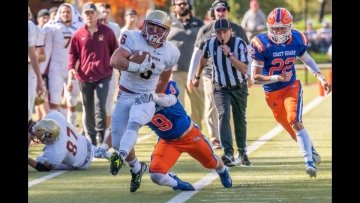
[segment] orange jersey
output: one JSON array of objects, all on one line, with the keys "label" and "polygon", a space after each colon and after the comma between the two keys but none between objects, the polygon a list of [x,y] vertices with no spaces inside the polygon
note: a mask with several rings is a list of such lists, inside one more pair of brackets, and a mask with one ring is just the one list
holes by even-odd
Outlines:
[{"label": "orange jersey", "polygon": [[156,145],[151,158],[149,173],[167,173],[170,169],[176,162],[182,153],[185,152],[197,160],[206,168],[215,169],[217,164],[217,158],[207,139],[202,135],[200,130],[192,124],[193,125],[190,131],[185,135],[178,139],[170,140],[159,139],[158,143]]}]

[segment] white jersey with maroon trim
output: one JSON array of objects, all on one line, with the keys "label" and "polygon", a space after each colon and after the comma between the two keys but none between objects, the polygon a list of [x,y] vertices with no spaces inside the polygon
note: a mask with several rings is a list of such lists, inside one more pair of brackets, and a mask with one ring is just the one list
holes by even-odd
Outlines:
[{"label": "white jersey with maroon trim", "polygon": [[60,133],[59,137],[55,142],[51,144],[45,145],[43,154],[37,157],[37,161],[41,163],[45,163],[49,164],[56,169],[61,169],[63,164],[69,167],[69,169],[74,169],[85,168],[89,167],[94,153],[94,148],[86,137],[82,135],[77,133],[75,128],[71,124],[67,122],[66,118],[58,111],[52,111],[46,115],[45,119],[52,119],[56,121],[60,126]]},{"label": "white jersey with maroon trim", "polygon": [[[120,47],[128,51],[132,54],[138,50],[146,51],[150,53],[153,62],[156,67],[164,70],[168,70],[172,68],[177,62],[180,56],[180,52],[177,47],[170,42],[166,40],[160,48],[154,48],[149,45],[142,35],[140,31],[128,30],[123,33],[120,40]],[[140,77],[140,73],[135,72],[121,71],[121,76],[120,85],[125,87],[130,90],[137,93],[146,93],[155,92],[156,87],[159,78],[159,74],[155,74],[153,73],[149,79],[145,79]]]}]

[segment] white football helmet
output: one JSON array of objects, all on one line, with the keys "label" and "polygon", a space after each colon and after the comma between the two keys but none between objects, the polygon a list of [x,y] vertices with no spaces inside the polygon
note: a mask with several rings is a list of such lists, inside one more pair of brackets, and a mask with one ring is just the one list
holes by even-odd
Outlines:
[{"label": "white football helmet", "polygon": [[59,138],[60,132],[60,127],[58,123],[54,120],[50,119],[43,119],[38,121],[37,121],[33,127],[33,131],[34,135],[41,143],[46,144],[50,144],[54,142]]},{"label": "white football helmet", "polygon": [[[141,32],[146,41],[151,44],[156,44],[160,45],[160,44],[164,43],[170,30],[171,22],[169,15],[165,12],[160,10],[154,10],[147,15],[144,21],[144,25]],[[160,26],[161,27],[165,29],[163,30],[162,30],[149,28],[149,24],[154,25]]]}]

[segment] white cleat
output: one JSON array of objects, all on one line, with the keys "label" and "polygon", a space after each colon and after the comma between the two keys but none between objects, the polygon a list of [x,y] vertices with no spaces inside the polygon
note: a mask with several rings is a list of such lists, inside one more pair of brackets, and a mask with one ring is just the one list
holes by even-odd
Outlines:
[{"label": "white cleat", "polygon": [[314,164],[314,162],[308,161],[306,164],[306,173],[311,177],[309,178],[315,177],[316,179],[317,173],[317,169]]},{"label": "white cleat", "polygon": [[316,165],[319,165],[321,161],[321,157],[319,153],[317,152],[313,146],[312,146],[311,150],[312,148],[312,154],[313,160]]}]

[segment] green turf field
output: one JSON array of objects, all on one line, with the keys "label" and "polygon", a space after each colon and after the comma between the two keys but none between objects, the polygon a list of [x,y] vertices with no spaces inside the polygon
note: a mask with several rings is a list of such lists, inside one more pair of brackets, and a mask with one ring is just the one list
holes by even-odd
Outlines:
[{"label": "green turf field", "polygon": [[[71,171],[34,185],[28,188],[29,202],[106,202],[169,202],[185,202],[176,195],[182,194],[188,202],[292,202],[332,202],[332,115],[331,111],[332,105],[331,95],[303,116],[303,122],[313,141],[314,146],[321,155],[322,161],[318,168],[318,177],[310,179],[306,173],[303,160],[296,143],[283,131],[261,146],[248,154],[253,166],[248,167],[236,166],[229,169],[233,180],[233,189],[224,189],[218,178],[189,197],[187,193],[176,192],[165,186],[159,186],[151,182],[148,173],[144,174],[141,188],[133,194],[129,190],[130,179],[129,166],[123,167],[117,176],[109,175],[109,163],[105,160],[95,160],[88,170],[76,171]],[[271,114],[265,102],[263,90],[260,86],[253,86],[249,91],[247,115],[248,127],[248,147],[252,146],[260,137],[274,128],[277,124]],[[181,179],[195,184],[212,171],[204,168],[185,153],[171,170],[176,172]],[[149,164],[150,155],[156,140],[155,135],[136,144],[136,151],[139,159]],[[304,107],[319,95],[317,85],[304,86]],[[44,172],[37,172],[29,166],[28,171],[29,182],[52,173]],[[42,151],[42,145],[34,145],[30,147],[29,156],[34,157]],[[150,133],[149,128],[142,128],[140,138]],[[216,154],[221,155],[223,150],[215,150]]]}]

